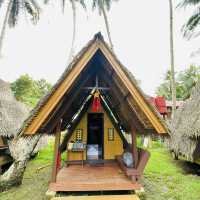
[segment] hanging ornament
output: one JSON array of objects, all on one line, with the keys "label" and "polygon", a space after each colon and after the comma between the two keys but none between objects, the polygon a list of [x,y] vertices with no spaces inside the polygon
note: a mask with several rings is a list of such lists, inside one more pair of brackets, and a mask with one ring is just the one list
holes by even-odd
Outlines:
[{"label": "hanging ornament", "polygon": [[94,94],[94,97],[92,105],[92,112],[96,112],[100,111],[101,107],[100,97],[100,93],[99,90],[96,90]]}]

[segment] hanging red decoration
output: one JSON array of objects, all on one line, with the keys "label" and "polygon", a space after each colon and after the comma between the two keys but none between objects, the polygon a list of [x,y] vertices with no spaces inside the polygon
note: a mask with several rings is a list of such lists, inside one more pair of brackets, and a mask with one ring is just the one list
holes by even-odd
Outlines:
[{"label": "hanging red decoration", "polygon": [[101,107],[100,97],[100,93],[97,89],[94,94],[94,97],[92,105],[92,112],[96,112],[100,111]]}]

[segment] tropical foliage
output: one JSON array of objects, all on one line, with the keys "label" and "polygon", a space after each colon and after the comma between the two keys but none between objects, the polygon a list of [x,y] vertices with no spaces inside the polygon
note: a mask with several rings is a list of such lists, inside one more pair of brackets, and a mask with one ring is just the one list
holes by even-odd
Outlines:
[{"label": "tropical foliage", "polygon": [[39,99],[49,91],[51,87],[51,84],[49,83],[44,79],[36,80],[34,80],[27,74],[23,75],[21,75],[18,79],[11,84],[11,88],[14,93],[14,94],[17,99],[18,100],[25,103],[30,106],[34,107],[37,103]]},{"label": "tropical foliage", "polygon": [[[195,66],[191,65],[189,68],[176,74],[176,98],[182,100],[189,98],[191,90],[196,83],[200,80],[200,66]],[[171,74],[170,71],[167,71],[163,82],[157,89],[156,94],[160,96],[164,96],[166,99],[171,100],[172,98],[171,93],[170,78]]]},{"label": "tropical foliage", "polygon": [[198,29],[200,24],[200,0],[183,0],[179,5],[179,7],[185,7],[183,8],[190,6],[190,7],[193,6],[194,8],[193,14],[189,18],[183,27],[184,36],[189,39],[192,37],[198,36],[200,34],[200,30]]},{"label": "tropical foliage", "polygon": [[1,28],[0,37],[0,54],[2,50],[3,39],[4,39],[7,26],[8,24],[10,27],[14,27],[17,23],[19,19],[19,17],[22,12],[27,14],[29,14],[25,16],[30,16],[31,21],[34,23],[35,23],[38,21],[40,12],[40,7],[37,2],[36,0],[0,0],[0,9],[5,3],[6,9],[6,13],[3,22],[3,27]]},{"label": "tropical foliage", "polygon": [[117,0],[93,0],[93,2],[92,6],[93,10],[98,9],[99,15],[103,14],[104,19],[106,27],[106,29],[110,45],[111,49],[115,48],[113,47],[113,43],[112,41],[110,29],[108,19],[106,10],[107,11],[109,11],[111,7],[112,2],[115,1],[119,1]]}]

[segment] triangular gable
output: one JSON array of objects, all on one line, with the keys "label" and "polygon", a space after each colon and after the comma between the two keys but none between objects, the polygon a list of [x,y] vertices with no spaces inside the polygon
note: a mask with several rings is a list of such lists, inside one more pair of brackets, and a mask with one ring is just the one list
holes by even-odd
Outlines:
[{"label": "triangular gable", "polygon": [[79,54],[75,58],[66,70],[62,76],[53,88],[51,92],[47,96],[43,98],[33,111],[31,115],[25,122],[20,132],[23,134],[28,135],[36,134],[41,126],[50,115],[53,110],[58,106],[61,100],[65,93],[69,91],[73,84],[81,74],[95,54],[100,51],[107,60],[112,68],[113,71],[126,88],[129,94],[134,101],[135,107],[140,110],[158,134],[167,133],[168,131],[162,119],[158,113],[147,100],[141,90],[137,85],[134,78],[128,70],[121,64],[105,42],[100,34],[97,34]]}]

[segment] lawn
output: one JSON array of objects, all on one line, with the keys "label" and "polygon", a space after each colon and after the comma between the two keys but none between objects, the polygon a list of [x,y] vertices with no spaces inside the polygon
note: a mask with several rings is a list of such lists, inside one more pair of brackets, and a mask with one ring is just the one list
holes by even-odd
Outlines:
[{"label": "lawn", "polygon": [[[169,154],[165,148],[159,145],[155,145],[150,149],[151,153],[151,157],[147,167],[145,173],[144,177],[142,181],[145,189],[145,193],[141,196],[140,195],[141,200],[200,200],[200,177],[191,173],[192,172],[188,173],[188,163],[181,161],[174,161]],[[52,143],[50,143],[48,147],[40,152],[38,156],[34,159],[30,161],[27,167],[24,177],[23,184],[8,191],[0,193],[0,200],[40,200],[45,199],[45,193],[47,189],[51,173],[52,151]]]}]

